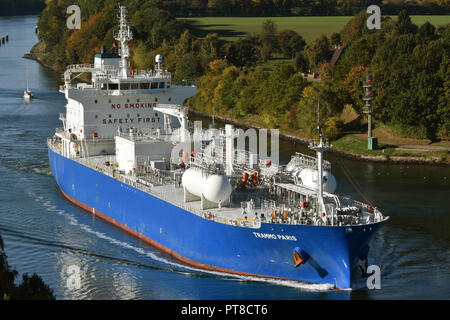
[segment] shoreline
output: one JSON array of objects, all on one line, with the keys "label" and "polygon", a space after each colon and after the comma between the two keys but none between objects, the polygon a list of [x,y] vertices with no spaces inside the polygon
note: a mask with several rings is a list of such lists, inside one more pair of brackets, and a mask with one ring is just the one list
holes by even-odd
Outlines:
[{"label": "shoreline", "polygon": [[[423,159],[419,157],[402,157],[400,156],[390,157],[382,155],[374,156],[369,156],[346,152],[334,148],[329,151],[339,155],[348,159],[373,162],[377,163],[400,164],[409,164],[424,165],[437,166],[450,167],[450,162],[444,162],[433,159]],[[55,72],[59,73],[62,71],[54,67],[45,63],[39,58],[40,52],[33,52],[34,50],[40,43],[40,41],[31,48],[29,53],[24,54],[23,58],[33,60],[39,63],[45,68],[47,68]],[[219,116],[214,115],[214,119],[219,121],[219,122],[231,124],[246,129],[252,128],[259,129],[264,128],[254,125],[250,126],[235,120]],[[279,135],[281,139],[295,142],[307,146],[311,140],[279,132]],[[212,115],[189,108],[189,113],[195,114],[201,116],[212,119]]]},{"label": "shoreline", "polygon": [[45,68],[49,69],[57,73],[59,73],[62,71],[57,68],[53,66],[47,64],[42,61],[42,60],[38,57],[44,53],[40,52],[35,52],[35,50],[41,42],[39,41],[31,48],[29,52],[24,54],[21,58],[33,60],[37,62]]},{"label": "shoreline", "polygon": [[[446,162],[438,161],[431,159],[423,159],[419,157],[403,157],[399,156],[395,157],[379,156],[369,156],[350,153],[339,150],[333,148],[328,151],[353,160],[375,162],[379,163],[398,164],[409,164],[426,165],[450,167],[450,162]],[[258,129],[262,129],[263,127],[254,126],[250,126],[239,122],[235,120],[215,115],[213,119],[223,123],[231,124],[246,129],[253,128]],[[280,131],[279,135],[281,139],[295,142],[307,146],[311,140],[304,139],[300,137],[282,133]],[[189,109],[189,113],[212,119],[212,115],[200,111]]]}]

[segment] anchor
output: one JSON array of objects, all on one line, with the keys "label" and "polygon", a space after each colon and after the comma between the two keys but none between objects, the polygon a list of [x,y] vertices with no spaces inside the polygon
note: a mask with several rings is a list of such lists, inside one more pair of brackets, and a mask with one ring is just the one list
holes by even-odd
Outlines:
[{"label": "anchor", "polygon": [[299,248],[295,248],[293,253],[293,257],[295,262],[295,268],[296,268],[302,264],[306,263],[302,256],[299,252]]}]

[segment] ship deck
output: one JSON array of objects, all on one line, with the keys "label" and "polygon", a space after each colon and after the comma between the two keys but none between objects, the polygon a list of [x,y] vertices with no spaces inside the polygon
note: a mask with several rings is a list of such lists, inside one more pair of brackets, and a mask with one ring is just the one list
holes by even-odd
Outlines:
[{"label": "ship deck", "polygon": [[[121,173],[112,166],[107,166],[106,163],[114,164],[116,160],[114,155],[100,155],[87,158],[78,158],[74,160],[92,168],[109,176],[123,182],[163,200],[204,218],[227,224],[237,225],[238,226],[259,228],[261,221],[261,214],[268,218],[272,210],[259,208],[250,212],[248,210],[244,211],[241,207],[241,202],[255,196],[255,193],[243,194],[239,196],[235,197],[233,201],[225,206],[213,208],[202,209],[200,200],[185,202],[183,187],[173,182],[168,183],[164,183],[164,179],[160,182],[149,176],[132,176]],[[258,219],[254,220],[257,215]]]},{"label": "ship deck", "polygon": [[[254,228],[260,228],[262,223],[296,224],[321,225],[320,218],[306,212],[302,215],[297,198],[288,196],[280,198],[280,194],[301,194],[306,199],[314,199],[316,191],[305,186],[282,183],[274,183],[273,187],[278,189],[279,194],[274,194],[261,187],[233,192],[229,202],[219,208],[217,204],[204,203],[199,199],[194,197],[192,201],[185,201],[185,193],[180,179],[176,179],[176,175],[182,176],[183,171],[158,170],[151,172],[138,171],[132,174],[126,174],[118,169],[115,155],[98,155],[86,157],[71,157],[72,160],[77,162],[160,199],[201,217],[212,221],[241,227]],[[332,210],[332,218],[337,220],[330,225],[360,225],[373,223],[385,219],[377,209],[356,201],[352,201],[342,206],[340,214]],[[61,154],[61,148],[59,144],[49,139],[48,144],[51,149]],[[328,199],[332,201],[339,200],[336,195],[329,195]],[[309,212],[315,212],[314,207]],[[314,202],[310,205],[315,206]]]}]

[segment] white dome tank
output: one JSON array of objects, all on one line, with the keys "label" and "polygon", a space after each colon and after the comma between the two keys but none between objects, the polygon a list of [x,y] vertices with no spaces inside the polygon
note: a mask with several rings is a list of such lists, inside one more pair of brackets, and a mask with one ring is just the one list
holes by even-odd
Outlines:
[{"label": "white dome tank", "polygon": [[191,193],[196,196],[201,197],[202,193],[207,200],[215,203],[224,202],[231,195],[232,189],[231,185],[229,181],[225,176],[217,175],[211,175],[207,177],[207,178],[203,176],[201,171],[191,168],[184,172],[182,179],[182,183],[185,188]]},{"label": "white dome tank", "polygon": [[[311,188],[318,189],[317,183],[318,179],[318,171],[310,168],[302,168],[298,173],[296,173],[297,177],[301,178],[302,183],[307,186]],[[334,193],[336,189],[336,180],[332,173],[328,171],[323,171],[323,178],[324,181],[323,186],[323,191],[329,193]]]},{"label": "white dome tank", "polygon": [[155,61],[157,63],[162,63],[163,61],[163,56],[159,54],[157,56],[156,54]]},{"label": "white dome tank", "polygon": [[197,170],[190,168],[183,173],[182,180],[182,185],[191,193],[199,197],[201,196],[204,183],[202,173],[200,170]]},{"label": "white dome tank", "polygon": [[219,175],[210,175],[206,180],[206,182],[203,188],[203,193],[206,199],[210,201],[216,203],[223,202],[231,196],[232,189],[231,185],[229,181],[225,176]]}]

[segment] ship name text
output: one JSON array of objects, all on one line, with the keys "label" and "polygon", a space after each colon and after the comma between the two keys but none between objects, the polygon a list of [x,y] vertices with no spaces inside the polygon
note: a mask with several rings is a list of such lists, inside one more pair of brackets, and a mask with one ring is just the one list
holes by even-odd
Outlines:
[{"label": "ship name text", "polygon": [[295,236],[289,235],[272,234],[268,233],[263,233],[253,232],[254,236],[257,238],[269,239],[278,240],[284,240],[293,241],[297,241],[297,239]]}]

